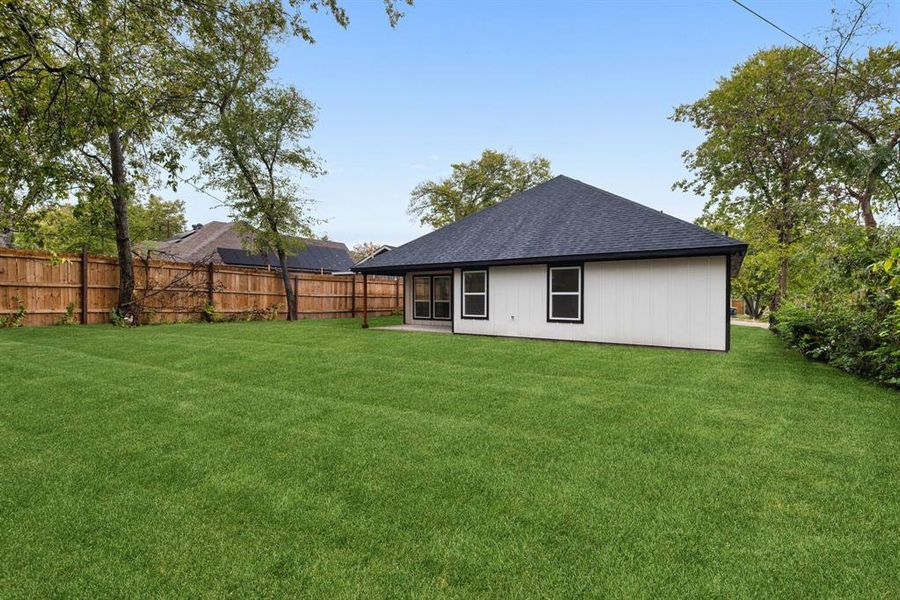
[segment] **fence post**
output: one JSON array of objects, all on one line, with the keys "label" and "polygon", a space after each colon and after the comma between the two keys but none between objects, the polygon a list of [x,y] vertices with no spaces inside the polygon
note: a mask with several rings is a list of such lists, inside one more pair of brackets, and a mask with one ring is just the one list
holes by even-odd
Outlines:
[{"label": "fence post", "polygon": [[393,308],[392,313],[397,311],[400,307],[400,281],[399,277],[394,279],[395,293],[395,304]]},{"label": "fence post", "polygon": [[363,321],[362,328],[369,328],[368,319],[368,275],[364,273],[363,276]]},{"label": "fence post", "polygon": [[89,259],[87,250],[87,246],[83,247],[80,267],[81,283],[81,324],[88,324],[89,302],[88,296],[89,284],[88,278],[89,276]]},{"label": "fence post", "polygon": [[294,280],[294,294],[295,312],[296,318],[298,321],[301,317],[300,316],[300,275],[295,275]]},{"label": "fence post", "polygon": [[356,276],[354,272],[351,277],[351,318],[355,318],[356,314]]},{"label": "fence post", "polygon": [[210,306],[214,306],[214,263],[210,262],[207,266],[207,301]]}]

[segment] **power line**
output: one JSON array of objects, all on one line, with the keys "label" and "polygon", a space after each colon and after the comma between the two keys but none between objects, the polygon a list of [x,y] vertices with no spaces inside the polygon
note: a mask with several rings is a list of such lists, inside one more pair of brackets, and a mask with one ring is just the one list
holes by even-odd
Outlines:
[{"label": "power line", "polygon": [[[730,1],[780,32],[835,66],[837,68],[878,92],[882,92],[879,87],[845,67],[838,61],[825,54],[817,48],[809,44],[791,33],[771,20],[762,15],[739,0],[732,0]],[[900,103],[900,99],[891,95],[891,99]]]}]

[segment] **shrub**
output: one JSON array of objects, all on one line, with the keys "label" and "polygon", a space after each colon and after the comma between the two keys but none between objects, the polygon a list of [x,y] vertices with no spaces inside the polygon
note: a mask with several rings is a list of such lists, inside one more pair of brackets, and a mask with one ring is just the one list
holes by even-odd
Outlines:
[{"label": "shrub", "polygon": [[63,316],[61,316],[57,323],[57,325],[63,326],[76,324],[78,322],[75,317],[75,310],[76,306],[74,302],[71,302],[66,306],[66,310]]},{"label": "shrub", "polygon": [[219,322],[223,320],[222,314],[217,310],[214,304],[207,302],[201,310],[202,312],[202,319],[208,322],[212,323]]},{"label": "shrub", "polygon": [[838,305],[827,307],[803,307],[786,305],[774,315],[773,330],[790,346],[796,348],[807,357],[825,362],[845,371],[853,373],[888,386],[900,389],[900,311],[891,311],[885,315],[871,308],[862,309]]},{"label": "shrub", "polygon": [[27,310],[25,305],[21,298],[17,297],[13,297],[13,302],[16,304],[16,308],[14,312],[4,316],[0,316],[0,328],[7,328],[22,327],[25,318],[27,314]]},{"label": "shrub", "polygon": [[277,320],[279,313],[283,307],[283,304],[279,303],[266,307],[255,307],[245,311],[233,313],[220,313],[213,304],[207,303],[201,310],[202,316],[205,320],[212,323],[225,322],[234,322],[241,321],[245,322],[256,321],[272,321]]},{"label": "shrub", "polygon": [[117,327],[130,327],[133,323],[133,318],[129,315],[124,315],[116,308],[112,308],[109,313],[110,322]]}]

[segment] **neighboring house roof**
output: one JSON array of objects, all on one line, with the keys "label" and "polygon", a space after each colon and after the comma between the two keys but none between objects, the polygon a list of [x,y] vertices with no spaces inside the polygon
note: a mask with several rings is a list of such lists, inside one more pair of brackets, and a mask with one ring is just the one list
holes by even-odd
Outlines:
[{"label": "neighboring house roof", "polygon": [[[157,243],[152,252],[154,258],[194,263],[210,263],[257,267],[269,266],[277,267],[279,263],[276,255],[252,255],[244,250],[241,238],[231,223],[213,221],[195,230],[181,233],[165,241]],[[305,246],[298,254],[288,257],[288,269],[293,270],[318,272],[323,271],[331,272],[348,270],[354,262],[345,244],[337,242],[307,239],[301,239]]]},{"label": "neighboring house roof", "polygon": [[382,245],[362,259],[355,264],[359,265],[373,258],[374,257],[395,249],[395,246],[387,245]]},{"label": "neighboring house roof", "polygon": [[737,257],[732,262],[732,273],[736,273],[747,247],[744,243],[568,177],[560,175],[497,204],[423,236],[353,267],[360,272],[379,273],[399,273],[409,269],[477,265],[516,264],[573,260],[599,260],[675,256],[729,254]]},{"label": "neighboring house roof", "polygon": [[[347,250],[329,246],[324,246],[311,242],[307,242],[307,246],[297,254],[287,256],[288,270],[313,271],[323,271],[331,272],[348,270],[353,261],[348,255]],[[250,255],[242,249],[218,248],[218,253],[226,264],[243,266],[264,267],[279,267],[280,263],[276,254],[272,253],[265,255]]]}]

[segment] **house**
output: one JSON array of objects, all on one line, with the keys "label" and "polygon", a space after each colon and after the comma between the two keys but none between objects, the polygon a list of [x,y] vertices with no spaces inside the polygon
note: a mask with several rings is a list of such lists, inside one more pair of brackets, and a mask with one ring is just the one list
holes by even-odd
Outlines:
[{"label": "house", "polygon": [[738,271],[748,245],[571,178],[561,175],[493,206],[352,267],[362,274],[391,274],[405,277],[404,323],[445,328],[455,333],[675,347],[725,351],[729,350],[730,280]]},{"label": "house", "polygon": [[[280,266],[277,256],[273,253],[266,255],[249,253],[243,249],[241,238],[233,223],[214,221],[180,234],[162,242],[157,242],[151,252],[151,257],[166,260],[203,264],[210,263],[247,267],[276,268]],[[289,271],[324,273],[330,273],[346,271],[355,263],[344,243],[322,240],[302,239],[303,247],[299,253],[288,257]]]},{"label": "house", "polygon": [[369,254],[355,264],[361,264],[373,258],[391,250],[395,249],[395,247],[390,245],[382,245]]}]

